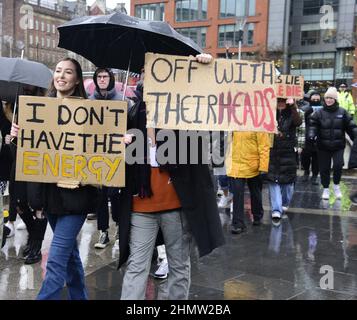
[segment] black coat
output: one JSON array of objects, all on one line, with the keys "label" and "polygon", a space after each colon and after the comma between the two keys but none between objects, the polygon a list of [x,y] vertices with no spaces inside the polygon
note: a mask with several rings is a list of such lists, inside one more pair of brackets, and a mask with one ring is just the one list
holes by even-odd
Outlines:
[{"label": "black coat", "polygon": [[11,123],[6,117],[4,113],[2,105],[0,101],[0,128],[2,139],[0,139],[0,181],[9,181],[10,179],[10,174],[12,163],[13,162],[11,153],[9,145],[5,145],[5,136],[9,134],[10,134],[11,127]]},{"label": "black coat", "polygon": [[281,184],[285,184],[294,182],[296,178],[297,160],[295,151],[296,141],[296,127],[301,125],[302,121],[296,109],[288,107],[281,111],[277,109],[277,117],[279,134],[275,135],[273,147],[270,150],[269,171],[268,169],[267,180]]},{"label": "black coat", "polygon": [[[211,251],[225,243],[223,232],[219,216],[213,184],[209,171],[208,165],[180,165],[175,168],[171,168],[169,172],[171,179],[181,203],[183,212],[188,220],[189,226],[196,243],[198,247],[200,256],[208,255]],[[130,223],[132,208],[132,197],[133,181],[131,177],[133,166],[126,165],[126,187],[121,190],[119,204],[120,209],[119,214],[119,238],[120,252],[118,269],[126,262],[129,255],[129,245]]]},{"label": "black coat", "polygon": [[310,124],[308,134],[308,138],[311,140],[316,140],[318,149],[329,151],[337,151],[345,148],[346,141],[345,136],[346,132],[353,141],[355,136],[357,136],[357,127],[350,114],[336,103],[336,104],[330,107],[324,105],[323,109],[318,110],[311,115],[310,120]]}]

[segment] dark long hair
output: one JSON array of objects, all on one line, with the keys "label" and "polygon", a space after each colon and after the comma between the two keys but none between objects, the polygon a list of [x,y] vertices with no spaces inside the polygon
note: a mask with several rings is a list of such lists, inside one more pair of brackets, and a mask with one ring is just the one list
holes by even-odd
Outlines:
[{"label": "dark long hair", "polygon": [[[81,66],[78,61],[72,58],[67,57],[59,61],[58,63],[64,61],[69,61],[73,63],[75,67],[77,78],[79,82],[76,86],[74,91],[72,95],[73,96],[81,97],[87,99],[87,95],[84,87],[83,80],[83,75]],[[49,97],[56,97],[57,91],[57,90],[54,85],[54,79],[52,79],[51,83],[48,90],[47,95]]]}]

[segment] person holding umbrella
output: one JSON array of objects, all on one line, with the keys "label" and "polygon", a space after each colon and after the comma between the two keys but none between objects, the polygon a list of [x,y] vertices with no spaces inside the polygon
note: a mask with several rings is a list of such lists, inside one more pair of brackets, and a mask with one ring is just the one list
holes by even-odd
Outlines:
[{"label": "person holding umbrella", "polygon": [[[98,192],[96,188],[92,186],[80,186],[79,183],[58,182],[57,184],[48,184],[34,183],[29,196],[29,201],[30,207],[36,211],[36,216],[46,216],[53,231],[53,237],[48,256],[46,268],[46,275],[39,293],[37,297],[38,300],[57,300],[61,299],[61,293],[66,283],[69,299],[82,300],[89,299],[85,285],[84,272],[79,252],[77,242],[77,237],[86,219],[86,214],[95,210],[98,198]],[[55,69],[50,87],[46,96],[59,98],[74,97],[88,98],[87,97],[83,84],[83,78],[81,66],[75,59],[70,58],[66,58],[58,62]]]},{"label": "person holding umbrella", "polygon": [[[108,197],[110,197],[112,217],[114,221],[118,224],[117,214],[118,208],[119,188],[110,188],[103,186],[101,190],[101,198],[96,211],[97,221],[97,228],[100,232],[99,239],[97,243],[93,246],[98,249],[104,249],[109,243],[109,234],[108,236],[109,222]],[[95,90],[89,99],[102,100],[122,100],[124,96],[115,89],[115,79],[114,74],[111,69],[100,67],[94,71],[93,79],[95,86]]]},{"label": "person holding umbrella", "polygon": [[[132,126],[141,131],[149,142],[150,152],[150,160],[146,159],[145,164],[136,164],[126,167],[127,176],[126,187],[121,190],[119,204],[120,208],[119,227],[119,243],[120,247],[119,268],[127,259],[127,266],[123,281],[121,299],[125,300],[129,299],[140,300],[145,298],[146,286],[149,274],[152,254],[154,249],[159,228],[163,235],[170,272],[168,279],[168,299],[187,299],[190,285],[190,257],[191,237],[194,237],[201,255],[209,254],[214,248],[224,244],[224,239],[216,202],[215,194],[208,166],[203,164],[195,165],[161,165],[157,163],[155,154],[160,142],[156,140],[156,133],[154,129],[146,127],[146,105],[142,100],[133,116]],[[195,56],[200,63],[209,63],[213,58],[209,55],[204,54]],[[131,143],[132,136],[125,136],[125,143]],[[137,88],[142,92],[143,86]]]}]

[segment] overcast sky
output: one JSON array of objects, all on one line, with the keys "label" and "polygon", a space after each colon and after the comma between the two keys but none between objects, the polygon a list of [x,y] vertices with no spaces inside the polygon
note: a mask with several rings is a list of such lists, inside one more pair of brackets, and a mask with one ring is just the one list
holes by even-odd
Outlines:
[{"label": "overcast sky", "polygon": [[[124,3],[126,4],[125,7],[127,10],[129,14],[130,12],[130,0],[106,0],[106,3],[108,8],[112,8],[116,7],[116,4],[119,3]],[[93,4],[95,0],[87,0],[87,4],[90,5],[92,5]]]}]

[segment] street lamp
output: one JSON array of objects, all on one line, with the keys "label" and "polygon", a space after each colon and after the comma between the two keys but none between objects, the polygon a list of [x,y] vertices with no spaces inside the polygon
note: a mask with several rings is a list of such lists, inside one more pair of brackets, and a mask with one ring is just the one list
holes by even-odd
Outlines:
[{"label": "street lamp", "polygon": [[244,32],[243,30],[247,20],[246,18],[237,17],[236,20],[236,24],[238,28],[238,60],[241,60],[241,51],[243,38]]}]

